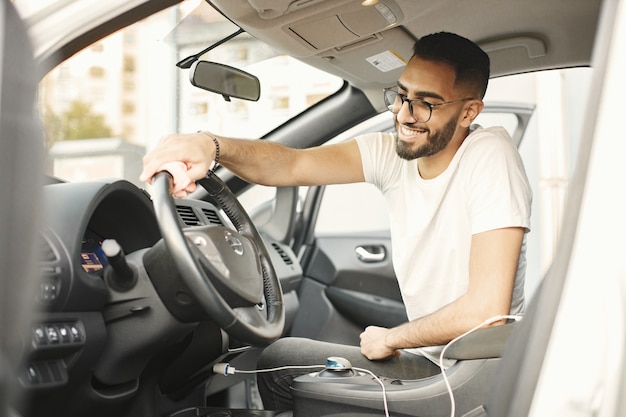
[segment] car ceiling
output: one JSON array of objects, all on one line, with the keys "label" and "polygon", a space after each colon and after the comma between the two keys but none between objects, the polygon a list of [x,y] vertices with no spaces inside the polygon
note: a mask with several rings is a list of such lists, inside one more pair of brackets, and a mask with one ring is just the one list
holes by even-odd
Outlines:
[{"label": "car ceiling", "polygon": [[[427,34],[439,31],[455,32],[476,42],[490,55],[492,77],[538,70],[590,65],[601,0],[491,0],[469,1],[447,0],[380,0],[371,6],[363,6],[359,0],[211,0],[210,2],[228,18],[253,36],[307,63],[344,78],[367,93],[394,84],[402,71],[401,67],[393,69],[394,57],[409,60],[416,39]],[[379,60],[390,65],[378,67],[369,62]]]}]

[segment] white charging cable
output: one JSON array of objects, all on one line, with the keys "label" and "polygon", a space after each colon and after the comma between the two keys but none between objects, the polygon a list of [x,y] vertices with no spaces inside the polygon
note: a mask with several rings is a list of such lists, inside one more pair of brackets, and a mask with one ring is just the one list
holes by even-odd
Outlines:
[{"label": "white charging cable", "polygon": [[372,372],[369,370],[361,368],[353,367],[352,369],[369,374],[381,387],[382,391],[383,404],[384,408],[385,417],[390,417],[388,406],[386,390],[383,381],[377,376]]},{"label": "white charging cable", "polygon": [[[237,374],[251,374],[271,372],[293,369],[315,369],[326,368],[326,365],[287,366],[284,366],[272,368],[253,370],[239,370],[227,363],[218,363],[213,366],[213,372],[225,376]],[[383,381],[371,371],[363,368],[353,367],[351,369],[368,374],[382,387],[382,394],[385,417],[390,417],[387,398],[386,391]]]},{"label": "white charging cable", "polygon": [[454,394],[446,374],[446,370],[443,364],[444,355],[446,350],[453,344],[461,339],[485,326],[503,320],[512,319],[516,321],[521,320],[523,316],[519,315],[498,315],[490,318],[453,339],[445,345],[440,354],[439,360],[439,364],[446,387],[450,398],[451,406],[451,411],[450,416],[455,417],[456,407]]},{"label": "white charging cable", "polygon": [[252,374],[261,373],[272,372],[291,369],[314,369],[325,368],[325,365],[317,365],[295,366],[284,366],[273,368],[253,370],[240,370],[233,367],[228,363],[218,363],[213,366],[213,373],[220,374],[225,376],[232,375],[236,373],[243,374]]}]

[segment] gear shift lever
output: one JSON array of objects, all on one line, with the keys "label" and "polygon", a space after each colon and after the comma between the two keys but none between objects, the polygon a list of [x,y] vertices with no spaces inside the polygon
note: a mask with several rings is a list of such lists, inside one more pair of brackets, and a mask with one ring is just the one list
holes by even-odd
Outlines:
[{"label": "gear shift lever", "polygon": [[101,247],[109,262],[109,266],[105,271],[105,278],[110,286],[117,291],[127,291],[134,287],[137,281],[137,274],[135,270],[127,261],[120,245],[113,239],[106,239],[103,242]]}]

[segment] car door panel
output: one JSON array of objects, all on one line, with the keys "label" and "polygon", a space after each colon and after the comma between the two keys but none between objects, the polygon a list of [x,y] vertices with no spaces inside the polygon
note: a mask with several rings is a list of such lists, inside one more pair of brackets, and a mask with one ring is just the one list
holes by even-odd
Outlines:
[{"label": "car door panel", "polygon": [[[389,235],[382,232],[378,234],[348,236],[344,235],[317,238],[299,292],[300,309],[291,332],[291,336],[300,336],[341,343],[358,344],[358,336],[367,325],[374,325],[392,327],[406,321],[406,314],[391,262],[391,248]],[[381,258],[374,261],[363,260],[359,247]]]}]

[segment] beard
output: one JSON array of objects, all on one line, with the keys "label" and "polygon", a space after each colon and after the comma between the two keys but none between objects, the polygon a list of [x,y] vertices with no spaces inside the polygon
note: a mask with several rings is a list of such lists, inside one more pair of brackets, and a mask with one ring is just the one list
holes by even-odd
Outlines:
[{"label": "beard", "polygon": [[[456,130],[456,126],[459,113],[450,118],[450,119],[441,130],[431,133],[429,129],[425,128],[423,129],[426,131],[427,137],[426,143],[415,149],[412,148],[410,143],[401,140],[398,134],[396,134],[396,151],[399,157],[406,160],[412,160],[418,158],[432,156],[446,148],[446,147],[451,140]],[[398,129],[398,123],[396,120],[396,132]],[[410,127],[408,123],[406,127]]]}]

